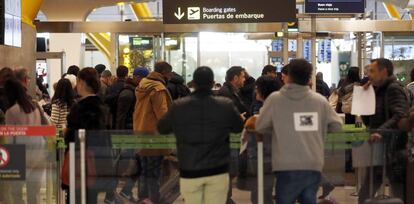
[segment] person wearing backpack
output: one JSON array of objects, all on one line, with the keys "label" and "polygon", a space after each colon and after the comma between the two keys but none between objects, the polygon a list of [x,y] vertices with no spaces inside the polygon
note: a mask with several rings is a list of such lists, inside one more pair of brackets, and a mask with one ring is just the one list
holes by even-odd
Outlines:
[{"label": "person wearing backpack", "polygon": [[127,78],[129,70],[126,66],[122,65],[118,67],[116,71],[117,79],[112,85],[107,88],[104,100],[105,104],[109,106],[111,114],[112,114],[112,124],[116,124],[116,119],[117,103],[119,94],[124,87],[126,78]]},{"label": "person wearing backpack", "polygon": [[[118,102],[116,120],[116,130],[133,130],[133,115],[135,108],[136,101],[135,90],[139,84],[142,79],[146,77],[149,73],[148,69],[140,67],[134,69],[133,76],[132,78],[127,78],[124,87],[121,91],[118,97]],[[135,149],[128,149],[122,151],[117,162],[117,169],[120,170],[119,173],[127,177],[124,185],[120,192],[117,196],[119,195],[121,199],[133,202],[137,200],[133,196],[132,190],[139,177],[140,171],[140,159]]]},{"label": "person wearing backpack", "polygon": [[173,75],[171,78],[168,82],[167,87],[172,99],[174,100],[190,95],[191,91],[190,90],[184,83],[184,78],[176,73],[174,72],[173,71]]},{"label": "person wearing backpack", "polygon": [[[392,197],[400,198],[405,201],[405,171],[406,161],[397,159],[397,152],[404,150],[407,143],[407,135],[404,133],[396,134],[395,131],[398,131],[398,124],[401,119],[406,116],[408,109],[408,101],[405,89],[397,80],[394,74],[394,67],[390,60],[383,58],[371,60],[368,74],[370,81],[363,87],[367,88],[372,84],[375,89],[376,105],[375,114],[367,117],[363,117],[364,122],[370,130],[371,135],[369,141],[372,143],[382,141],[387,147],[387,172],[387,176],[390,181],[390,186],[394,195]],[[363,182],[359,194],[358,204],[362,204],[370,197],[369,193],[370,179],[369,172],[367,172],[366,178]],[[383,166],[376,166],[374,169],[374,193],[378,190],[382,182],[382,176]],[[393,134],[386,134],[391,130]],[[386,130],[387,132],[381,131]]]}]

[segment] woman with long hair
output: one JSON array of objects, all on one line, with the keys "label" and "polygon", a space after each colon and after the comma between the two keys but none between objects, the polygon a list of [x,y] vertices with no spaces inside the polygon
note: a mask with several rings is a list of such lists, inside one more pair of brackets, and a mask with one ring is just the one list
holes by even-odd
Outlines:
[{"label": "woman with long hair", "polygon": [[341,87],[339,88],[338,93],[338,101],[342,103],[342,112],[345,113],[345,124],[355,124],[355,116],[351,115],[351,109],[353,89],[355,85],[360,85],[361,78],[360,75],[360,69],[357,67],[350,67],[346,78]]},{"label": "woman with long hair", "polygon": [[[26,151],[26,182],[23,181],[19,182],[14,182],[12,188],[10,188],[12,198],[15,203],[24,203],[23,189],[24,183],[26,183],[27,195],[26,201],[34,204],[41,203],[40,196],[40,190],[42,182],[45,182],[45,172],[47,161],[47,153],[46,141],[44,137],[34,137],[18,136],[9,142],[16,144],[24,144]],[[42,116],[43,112],[27,93],[25,87],[20,82],[13,78],[6,81],[4,87],[10,106],[7,110],[5,116],[7,126],[8,125],[23,125],[38,126],[42,125]]]},{"label": "woman with long hair", "polygon": [[[93,68],[84,68],[78,72],[76,87],[77,92],[81,97],[77,103],[73,104],[67,118],[67,130],[65,134],[65,143],[75,142],[78,130],[82,129],[86,129],[87,159],[87,169],[95,169],[94,175],[88,175],[87,181],[88,187],[87,202],[92,204],[97,203],[97,196],[99,192],[106,192],[105,203],[111,203],[114,199],[114,192],[116,185],[116,181],[106,178],[109,176],[114,176],[114,160],[112,150],[111,140],[106,130],[110,129],[112,119],[108,108],[97,95],[100,89],[100,83],[97,71]],[[67,179],[63,178],[63,183],[67,188],[69,184]],[[94,164],[90,162],[94,160]]]},{"label": "woman with long hair", "polygon": [[67,124],[67,116],[69,112],[70,109],[75,102],[75,95],[71,83],[68,79],[63,78],[58,81],[54,95],[52,99],[51,123],[52,122],[58,128],[65,128]]}]

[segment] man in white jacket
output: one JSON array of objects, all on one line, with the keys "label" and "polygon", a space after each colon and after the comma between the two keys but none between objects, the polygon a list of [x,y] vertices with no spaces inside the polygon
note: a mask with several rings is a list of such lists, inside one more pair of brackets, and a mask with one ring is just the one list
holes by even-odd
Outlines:
[{"label": "man in white jacket", "polygon": [[305,60],[301,59],[291,60],[289,67],[289,77],[288,84],[283,87],[279,92],[275,92],[267,98],[261,110],[256,122],[256,130],[260,133],[272,132],[272,169],[277,178],[276,191],[276,203],[281,204],[293,204],[297,199],[301,203],[316,204],[316,196],[321,179],[321,173],[324,163],[324,138],[328,132],[340,131],[342,123],[340,118],[330,106],[327,100],[322,96],[311,90],[308,85],[312,75],[313,70],[312,65]]}]

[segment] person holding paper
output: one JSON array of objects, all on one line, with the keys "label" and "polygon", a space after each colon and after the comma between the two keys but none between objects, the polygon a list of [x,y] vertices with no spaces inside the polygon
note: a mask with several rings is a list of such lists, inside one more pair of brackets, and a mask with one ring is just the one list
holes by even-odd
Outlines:
[{"label": "person holding paper", "polygon": [[[384,141],[388,145],[393,143],[402,145],[392,147],[396,151],[404,149],[407,139],[406,135],[386,134],[383,130],[394,130],[398,130],[398,123],[406,114],[408,110],[408,105],[407,100],[403,86],[399,83],[394,75],[394,69],[392,61],[382,58],[372,60],[368,71],[369,81],[364,87],[367,89],[371,85],[375,87],[376,106],[374,115],[367,117],[363,117],[364,122],[371,131],[370,142]],[[392,169],[400,168],[405,169],[405,161],[400,161],[395,163],[387,163],[390,167],[387,173],[390,180],[391,188],[394,195],[392,196],[405,200],[405,184],[405,171],[400,171],[402,175],[395,175],[395,171],[389,171]],[[369,192],[369,173],[368,171],[359,193],[359,198],[358,203],[362,204],[366,199],[370,197]],[[382,173],[382,167],[374,167],[375,178],[374,181],[374,193],[378,190],[382,181],[381,177]],[[387,158],[388,162],[391,158]]]}]

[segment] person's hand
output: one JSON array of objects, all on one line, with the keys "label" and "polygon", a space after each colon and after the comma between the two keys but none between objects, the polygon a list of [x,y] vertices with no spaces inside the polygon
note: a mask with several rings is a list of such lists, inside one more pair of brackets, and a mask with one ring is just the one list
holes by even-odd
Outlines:
[{"label": "person's hand", "polygon": [[241,113],[240,116],[242,120],[243,121],[247,120],[246,119],[245,115],[248,113],[245,112],[243,113]]},{"label": "person's hand", "polygon": [[367,90],[371,85],[371,81],[368,81],[367,83],[363,85],[364,90]]},{"label": "person's hand", "polygon": [[382,136],[378,133],[372,133],[369,140],[368,139],[369,143],[375,143],[381,140],[382,138]]}]

